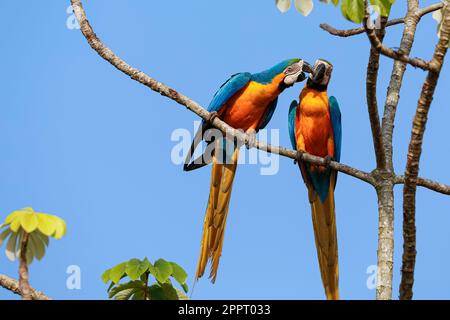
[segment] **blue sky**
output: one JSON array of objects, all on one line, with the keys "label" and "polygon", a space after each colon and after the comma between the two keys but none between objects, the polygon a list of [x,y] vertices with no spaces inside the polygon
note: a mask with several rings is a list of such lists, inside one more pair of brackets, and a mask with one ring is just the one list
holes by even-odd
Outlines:
[{"label": "blue sky", "polygon": [[[44,261],[31,264],[30,277],[33,286],[58,299],[104,299],[106,287],[99,278],[105,269],[130,258],[146,256],[153,261],[160,257],[177,262],[188,271],[191,286],[198,257],[204,212],[208,195],[210,168],[187,173],[171,161],[171,151],[175,144],[170,138],[175,129],[184,128],[191,131],[197,117],[175,103],[130,80],[96,55],[79,32],[66,27],[68,1],[51,1],[45,5],[32,1],[0,1],[0,12],[7,12],[0,21],[3,32],[0,110],[0,215],[2,219],[13,210],[27,206],[61,216],[68,224],[67,236],[58,241],[52,241]],[[229,75],[242,71],[259,72],[287,58],[300,57],[312,62],[319,57],[332,61],[335,67],[329,93],[338,97],[343,115],[343,141],[342,162],[369,171],[374,167],[373,147],[365,102],[365,75],[369,45],[364,35],[343,39],[332,37],[317,26],[324,21],[342,29],[355,26],[342,17],[338,9],[318,3],[307,19],[293,10],[284,15],[278,12],[273,1],[217,1],[201,0],[191,1],[97,0],[84,3],[90,21],[100,38],[126,61],[206,106],[216,90]],[[278,175],[261,176],[259,164],[239,166],[234,188],[218,279],[215,285],[203,278],[196,286],[193,299],[259,298],[264,299],[320,299],[324,297],[316,255],[307,194],[297,168],[290,159],[281,158]],[[369,185],[340,174],[336,195],[342,299],[373,299],[376,291],[367,288],[367,268],[376,263],[377,235],[377,210],[374,190]],[[450,198],[419,188],[417,199],[418,250],[415,289],[415,298],[450,298],[450,279],[446,276],[450,257],[447,247],[450,242]],[[446,64],[434,99],[424,143],[420,175],[450,183],[450,171],[445,164],[450,154],[448,140],[450,66]],[[408,67],[401,95],[395,130],[395,168],[401,173],[404,169],[412,119],[425,73]],[[430,58],[437,40],[435,23],[429,15],[420,25],[412,55]],[[281,98],[269,129],[280,129],[280,145],[289,146],[286,121],[289,102],[298,96],[301,85],[286,91]],[[401,232],[402,187],[396,189],[394,297],[398,295],[402,243]],[[383,105],[392,62],[382,57],[379,84],[379,101]],[[81,268],[81,290],[66,289],[66,268],[75,264]],[[0,255],[0,272],[17,278],[17,263],[8,262],[2,247]],[[398,46],[402,27],[390,27],[385,43],[392,47]],[[391,16],[399,17],[405,14],[404,1],[397,1]],[[0,298],[15,298],[12,294],[0,289]],[[436,1],[421,1],[423,6]]]}]

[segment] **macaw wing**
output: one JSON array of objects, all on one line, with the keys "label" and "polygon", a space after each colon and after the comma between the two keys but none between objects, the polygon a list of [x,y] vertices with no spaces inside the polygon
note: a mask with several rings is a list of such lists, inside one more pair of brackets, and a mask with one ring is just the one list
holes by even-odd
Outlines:
[{"label": "macaw wing", "polygon": [[268,107],[268,109],[261,124],[257,130],[264,129],[270,121],[273,115],[277,105],[278,100],[278,96],[276,99],[272,101]]},{"label": "macaw wing", "polygon": [[296,112],[298,104],[296,100],[293,100],[289,108],[288,119],[288,127],[290,139],[292,146],[294,150],[297,150],[297,146],[295,134],[295,126]]},{"label": "macaw wing", "polygon": [[208,112],[218,112],[225,103],[231,98],[240,90],[248,84],[251,79],[251,73],[239,73],[230,77],[219,89],[214,96],[208,107]]},{"label": "macaw wing", "polygon": [[332,95],[329,99],[329,105],[330,109],[331,121],[333,132],[334,137],[335,157],[334,155],[335,160],[339,162],[341,157],[342,132],[341,118],[341,114],[339,106],[337,99],[333,96]]}]

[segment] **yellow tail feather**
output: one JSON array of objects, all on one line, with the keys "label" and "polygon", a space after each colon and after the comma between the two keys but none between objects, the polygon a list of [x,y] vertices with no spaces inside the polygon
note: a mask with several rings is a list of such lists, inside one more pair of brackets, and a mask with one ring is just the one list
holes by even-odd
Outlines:
[{"label": "yellow tail feather", "polygon": [[[230,164],[218,164],[216,155],[213,158],[210,192],[207,209],[204,220],[203,233],[199,260],[196,273],[196,279],[202,277],[204,273],[209,259],[212,262],[210,276],[214,284],[217,276],[217,272],[223,244],[224,234],[233,182],[238,162],[239,149],[236,149],[232,156]],[[216,146],[216,151],[221,152],[217,145]]]},{"label": "yellow tail feather", "polygon": [[328,300],[339,300],[339,289],[338,284],[339,280],[338,251],[334,196],[334,183],[336,175],[332,173],[332,181],[331,181],[327,199],[324,203],[321,202],[318,196],[312,188],[308,188],[310,203],[311,203],[312,215],[316,245],[318,257],[322,280],[326,295]]}]

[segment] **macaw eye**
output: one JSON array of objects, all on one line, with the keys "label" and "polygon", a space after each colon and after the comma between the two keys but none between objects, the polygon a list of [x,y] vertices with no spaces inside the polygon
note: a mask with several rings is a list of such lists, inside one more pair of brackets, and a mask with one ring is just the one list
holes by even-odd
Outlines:
[{"label": "macaw eye", "polygon": [[285,72],[286,73],[288,74],[292,72],[293,68],[292,70],[292,67],[288,67]]}]

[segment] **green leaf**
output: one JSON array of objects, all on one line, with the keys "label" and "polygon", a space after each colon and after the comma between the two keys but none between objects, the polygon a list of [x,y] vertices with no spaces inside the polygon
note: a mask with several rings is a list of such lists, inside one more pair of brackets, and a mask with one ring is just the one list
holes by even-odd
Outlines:
[{"label": "green leaf", "polygon": [[102,280],[105,284],[109,282],[110,280],[110,273],[111,269],[106,270],[102,275],[101,278]]},{"label": "green leaf", "polygon": [[172,275],[175,279],[180,285],[184,284],[188,276],[184,269],[176,263],[172,262],[170,262],[170,263],[172,267]]},{"label": "green leaf", "polygon": [[359,24],[362,23],[364,16],[365,7],[364,6],[364,0],[343,0],[341,5],[341,9],[342,13],[347,19],[351,21]]},{"label": "green leaf", "polygon": [[13,220],[12,221],[10,225],[10,229],[14,232],[17,233],[21,225],[21,216],[19,216]]},{"label": "green leaf", "polygon": [[131,280],[136,280],[141,276],[138,274],[138,270],[140,265],[140,260],[138,259],[131,259],[126,263],[126,267],[125,271],[128,276]]},{"label": "green leaf", "polygon": [[12,233],[12,234],[9,239],[6,246],[6,254],[7,258],[11,261],[15,261],[16,257],[16,247],[18,235],[18,233]]},{"label": "green leaf", "polygon": [[153,285],[149,287],[148,292],[149,290],[149,294],[150,300],[166,300],[164,292],[162,288],[159,284],[153,284]]},{"label": "green leaf", "polygon": [[64,221],[60,218],[55,216],[51,216],[54,220],[54,222],[56,226],[55,234],[53,235],[55,239],[59,239],[66,234],[66,225]]},{"label": "green leaf", "polygon": [[185,293],[189,292],[188,291],[188,285],[185,283],[181,284],[181,285]]},{"label": "green leaf", "polygon": [[162,283],[166,282],[172,273],[173,272],[172,267],[170,263],[163,259],[159,259],[155,262],[154,266],[156,270],[156,274],[155,276],[158,282]]},{"label": "green leaf", "polygon": [[[129,288],[131,289],[126,289],[121,291],[117,293],[114,297],[115,300],[129,300],[131,296],[137,292],[139,290],[135,288]],[[142,291],[141,289],[140,291]]]},{"label": "green leaf", "polygon": [[395,1],[396,0],[370,0],[370,2],[374,10],[379,14],[384,17],[388,17],[389,16],[392,5]]},{"label": "green leaf", "polygon": [[38,222],[39,220],[38,228],[41,233],[46,236],[51,236],[55,233],[56,229],[56,225],[51,217],[50,219],[48,215],[42,214],[38,214]]},{"label": "green leaf", "polygon": [[44,244],[47,248],[49,244],[49,240],[48,236],[44,235],[43,233],[39,231],[35,231],[33,234],[39,238]]},{"label": "green leaf", "polygon": [[11,234],[12,230],[9,228],[7,228],[3,230],[1,234],[0,232],[0,246],[1,246],[5,239]]},{"label": "green leaf", "polygon": [[9,214],[5,220],[5,224],[10,224],[15,220],[19,218],[23,215],[28,213],[33,212],[33,209],[29,207],[27,208],[22,208],[24,209],[14,211],[10,214]]},{"label": "green leaf", "polygon": [[131,299],[134,300],[144,300],[144,290],[139,290],[135,292]]},{"label": "green leaf", "polygon": [[110,273],[109,274],[111,281],[112,281],[117,284],[125,273],[126,267],[126,262],[119,264],[110,269]]},{"label": "green leaf", "polygon": [[161,285],[165,300],[178,300],[178,294],[176,290],[170,282],[166,282]]},{"label": "green leaf", "polygon": [[28,233],[30,233],[37,229],[39,223],[37,215],[34,213],[29,213],[21,216],[20,221],[21,219],[21,225],[24,230]]},{"label": "green leaf", "polygon": [[[135,290],[132,292],[128,292],[123,294],[123,295],[120,299],[115,298],[117,299],[115,300],[128,300],[131,295],[136,291],[139,290],[143,290],[144,288],[144,284],[140,281],[132,281],[122,284],[118,284],[112,288],[109,292],[109,298],[113,298],[121,292],[132,289]],[[123,296],[129,296],[125,299]]]},{"label": "green leaf", "polygon": [[32,233],[29,237],[29,243],[31,243],[33,248],[33,254],[39,261],[44,257],[45,253],[45,245],[43,241],[41,239],[36,233]]}]

